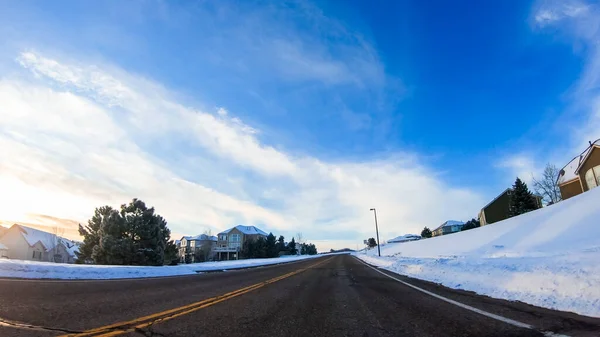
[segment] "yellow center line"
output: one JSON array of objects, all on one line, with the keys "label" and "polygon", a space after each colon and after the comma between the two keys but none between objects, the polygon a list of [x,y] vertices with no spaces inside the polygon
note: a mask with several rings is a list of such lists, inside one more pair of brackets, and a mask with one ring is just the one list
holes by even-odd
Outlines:
[{"label": "yellow center line", "polygon": [[324,263],[333,258],[333,256],[327,259],[306,267],[268,280],[221,295],[210,298],[197,302],[145,316],[131,320],[112,324],[88,330],[81,333],[64,335],[58,337],[102,336],[104,337],[115,336],[139,329],[158,323],[170,320],[193,312],[213,305],[244,294],[263,287],[267,285],[284,279],[300,273]]}]

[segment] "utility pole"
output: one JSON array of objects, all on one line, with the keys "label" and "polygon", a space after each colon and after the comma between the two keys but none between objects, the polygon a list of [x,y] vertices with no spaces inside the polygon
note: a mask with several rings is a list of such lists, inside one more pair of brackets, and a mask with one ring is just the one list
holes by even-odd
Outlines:
[{"label": "utility pole", "polygon": [[381,256],[380,251],[379,236],[378,231],[378,227],[377,220],[376,209],[374,208],[369,209],[372,211],[374,211],[375,224],[376,228],[377,244],[378,251],[378,255]]}]

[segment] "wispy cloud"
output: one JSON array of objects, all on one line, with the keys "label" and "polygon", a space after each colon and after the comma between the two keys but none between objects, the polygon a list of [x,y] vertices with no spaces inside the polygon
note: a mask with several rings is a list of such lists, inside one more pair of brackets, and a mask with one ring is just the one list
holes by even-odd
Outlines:
[{"label": "wispy cloud", "polygon": [[174,93],[156,83],[111,66],[86,66],[83,61],[63,61],[32,52],[23,52],[17,58],[18,64],[31,72],[0,80],[0,147],[8,150],[2,155],[0,180],[15,193],[1,195],[0,203],[12,210],[13,215],[36,213],[77,220],[88,218],[94,207],[108,203],[115,205],[134,197],[140,197],[156,207],[169,221],[174,231],[180,233],[194,233],[209,226],[216,230],[238,223],[263,224],[267,229],[290,234],[301,230],[308,239],[324,239],[336,247],[335,240],[361,239],[372,234],[372,215],[367,211],[371,207],[378,207],[383,237],[418,231],[424,226],[433,226],[449,218],[471,218],[483,203],[481,197],[469,189],[447,185],[436,172],[420,164],[417,154],[399,152],[379,160],[363,162],[329,162],[308,156],[298,156],[269,144],[268,137],[260,140],[261,130],[247,124],[224,109],[206,111],[179,103]]},{"label": "wispy cloud", "polygon": [[551,0],[549,1],[543,1],[538,4],[536,10],[534,10],[534,19],[537,24],[541,26],[550,25],[562,20],[578,18],[587,15],[590,9],[590,5],[586,4],[585,2],[574,0],[561,1],[557,0]]}]

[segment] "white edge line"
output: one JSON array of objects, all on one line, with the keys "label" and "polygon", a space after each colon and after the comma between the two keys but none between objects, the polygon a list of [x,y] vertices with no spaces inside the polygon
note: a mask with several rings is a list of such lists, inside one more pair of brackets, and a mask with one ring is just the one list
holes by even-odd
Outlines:
[{"label": "white edge line", "polygon": [[[437,294],[431,292],[406,282],[401,280],[386,273],[381,271],[360,259],[354,256],[359,261],[375,271],[384,275],[409,287],[426,294],[446,302],[493,319],[518,327],[533,330],[537,330],[534,326],[511,319],[491,313],[482,310],[447,298]],[[557,334],[552,332],[540,331],[542,333],[547,337],[570,337],[566,335]]]}]

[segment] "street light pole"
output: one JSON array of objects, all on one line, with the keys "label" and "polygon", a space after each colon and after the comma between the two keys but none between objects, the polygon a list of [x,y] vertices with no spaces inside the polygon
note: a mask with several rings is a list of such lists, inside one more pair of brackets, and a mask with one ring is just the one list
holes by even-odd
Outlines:
[{"label": "street light pole", "polygon": [[376,228],[377,244],[378,251],[378,255],[381,256],[380,249],[379,239],[378,228],[377,220],[376,209],[374,208],[369,209],[372,211],[374,211],[374,215]]}]

